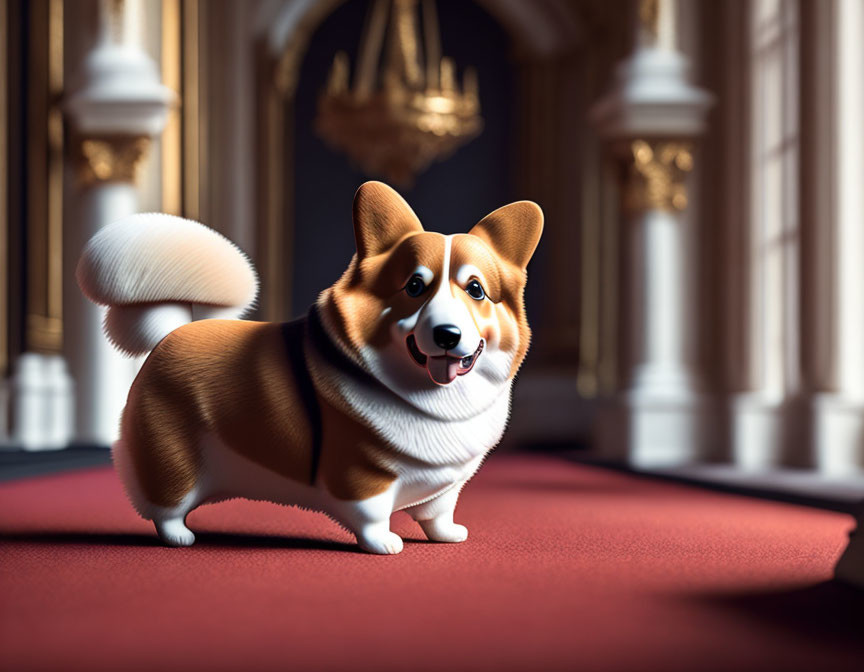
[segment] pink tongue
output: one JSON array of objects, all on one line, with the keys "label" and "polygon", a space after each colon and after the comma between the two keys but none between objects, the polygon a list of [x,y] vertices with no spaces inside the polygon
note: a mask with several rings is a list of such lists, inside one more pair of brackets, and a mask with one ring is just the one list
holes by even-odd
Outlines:
[{"label": "pink tongue", "polygon": [[452,358],[443,356],[437,357],[429,357],[427,361],[427,370],[434,381],[440,384],[449,384],[457,377],[459,368],[460,360],[457,358]]}]

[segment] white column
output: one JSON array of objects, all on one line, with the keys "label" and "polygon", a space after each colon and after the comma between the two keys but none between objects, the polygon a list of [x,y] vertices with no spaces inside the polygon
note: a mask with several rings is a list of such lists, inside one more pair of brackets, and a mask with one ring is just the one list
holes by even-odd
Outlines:
[{"label": "white column", "polygon": [[800,256],[799,155],[799,10],[796,2],[775,3],[768,0],[754,0],[748,3],[740,25],[745,59],[741,75],[747,75],[749,90],[743,97],[746,102],[744,113],[749,127],[745,178],[749,193],[749,205],[742,206],[739,221],[744,220],[744,235],[732,259],[746,292],[741,314],[729,317],[740,320],[738,361],[746,372],[746,390],[729,397],[729,457],[736,466],[747,471],[762,471],[784,466],[803,466],[806,462],[805,452],[807,411],[801,400]]},{"label": "white column", "polygon": [[[87,300],[74,283],[66,294],[66,327],[65,348],[72,376],[76,383],[75,442],[84,444],[109,445],[115,440],[118,431],[120,415],[125,404],[127,393],[136,372],[136,361],[120,354],[105,337],[102,326],[106,309]],[[72,260],[76,259],[89,238],[107,223],[137,212],[138,197],[135,186],[127,182],[106,182],[83,189],[79,197],[75,231],[66,242]]]},{"label": "white column", "polygon": [[72,414],[74,405],[73,386],[63,357],[59,355],[27,352],[17,358],[10,381],[12,414],[14,430],[10,446],[30,451],[61,449],[67,447],[72,433]]},{"label": "white column", "polygon": [[693,339],[696,318],[689,291],[696,277],[688,252],[689,233],[681,213],[687,206],[686,177],[693,165],[691,146],[702,132],[711,96],[688,83],[688,62],[675,48],[674,26],[675,3],[670,0],[641,3],[636,52],[618,67],[616,83],[611,94],[597,104],[593,113],[596,124],[619,159],[623,159],[628,176],[622,200],[626,221],[624,229],[624,272],[627,277],[622,326],[629,339],[623,389],[599,424],[600,449],[608,456],[620,458],[640,467],[666,466],[699,460],[709,452],[706,406],[699,392],[698,376],[693,363]]},{"label": "white column", "polygon": [[[66,256],[72,269],[86,241],[106,224],[138,211],[138,197],[135,181],[136,167],[146,152],[152,137],[161,133],[173,95],[159,80],[155,63],[140,49],[141,7],[139,0],[128,0],[124,3],[100,2],[100,39],[81,64],[64,106],[72,127],[73,146],[73,171],[76,182],[68,234],[64,243]],[[120,415],[137,368],[137,361],[122,357],[109,343],[102,330],[105,309],[92,304],[72,285],[64,296],[66,321],[65,351],[77,390],[75,441],[80,443],[109,445],[117,438]]]},{"label": "white column", "polygon": [[681,222],[674,214],[658,210],[651,210],[634,216],[630,222],[630,258],[632,313],[634,324],[630,327],[631,355],[633,362],[630,385],[635,392],[671,396],[693,391],[692,376],[686,365],[684,344],[690,330],[685,322],[684,277]]},{"label": "white column", "polygon": [[[628,257],[624,258],[629,278],[628,304],[629,324],[629,372],[628,387],[632,395],[672,399],[688,398],[696,391],[697,385],[691,362],[693,331],[692,308],[689,304],[688,287],[689,273],[684,224],[678,213],[684,206],[683,176],[686,172],[675,165],[676,161],[689,168],[692,162],[688,146],[669,142],[651,144],[637,140],[634,144],[634,172],[645,171],[652,177],[646,179],[634,174],[625,199],[628,223],[625,231]],[[676,195],[681,201],[678,207],[673,202]]]},{"label": "white column", "polygon": [[[864,474],[864,300],[862,293],[864,282],[864,189],[861,184],[864,173],[864,83],[861,78],[864,67],[864,5],[858,0],[832,0],[816,4],[820,13],[815,16],[822,42],[830,52],[827,73],[830,96],[820,109],[828,115],[816,122],[823,130],[823,159],[831,176],[826,210],[833,216],[835,244],[832,271],[835,310],[832,346],[835,393],[814,396],[813,404],[813,441],[814,461],[822,472],[833,475]],[[835,572],[836,579],[864,588],[864,514],[860,514],[846,549],[838,562]]]},{"label": "white column", "polygon": [[822,205],[826,218],[833,221],[834,240],[833,263],[830,267],[834,295],[823,298],[835,306],[833,325],[824,325],[833,335],[831,344],[835,392],[813,396],[813,461],[821,472],[832,475],[864,474],[864,291],[864,154],[864,48],[864,4],[858,0],[831,0],[817,5],[823,13],[819,18],[827,24],[819,34],[834,63],[826,69],[831,95],[823,100],[820,109],[829,116],[821,121],[827,131],[823,148],[826,168],[831,176],[829,192]]}]

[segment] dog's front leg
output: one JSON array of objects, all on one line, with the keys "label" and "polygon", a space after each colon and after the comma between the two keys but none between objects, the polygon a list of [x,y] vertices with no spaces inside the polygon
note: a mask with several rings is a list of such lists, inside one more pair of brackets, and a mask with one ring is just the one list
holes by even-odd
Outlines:
[{"label": "dog's front leg", "polygon": [[358,545],[366,551],[377,554],[397,554],[403,550],[403,540],[390,530],[390,518],[393,512],[394,494],[392,489],[365,500],[340,502],[338,518],[355,534]]},{"label": "dog's front leg", "polygon": [[417,521],[430,541],[456,543],[465,541],[469,535],[466,527],[454,522],[453,517],[458,498],[465,481],[458,483],[439,496],[425,503],[405,509],[413,519]]}]

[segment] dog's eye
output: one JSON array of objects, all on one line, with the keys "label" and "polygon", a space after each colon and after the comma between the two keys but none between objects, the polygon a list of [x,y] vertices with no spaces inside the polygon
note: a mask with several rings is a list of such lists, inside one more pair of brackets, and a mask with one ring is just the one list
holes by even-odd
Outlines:
[{"label": "dog's eye", "polygon": [[404,288],[407,294],[411,297],[419,297],[426,289],[426,285],[423,279],[419,274],[415,274],[408,281]]},{"label": "dog's eye", "polygon": [[480,300],[485,299],[486,295],[484,290],[480,283],[476,280],[472,280],[468,285],[465,290],[472,298],[476,300]]}]

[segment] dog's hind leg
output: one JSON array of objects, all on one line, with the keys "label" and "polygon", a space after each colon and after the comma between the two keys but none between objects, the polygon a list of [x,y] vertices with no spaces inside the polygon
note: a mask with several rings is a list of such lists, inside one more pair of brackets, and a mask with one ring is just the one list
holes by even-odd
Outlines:
[{"label": "dog's hind leg", "polygon": [[206,486],[202,481],[204,467],[200,444],[201,422],[194,409],[189,410],[190,402],[184,389],[159,379],[152,381],[146,378],[146,369],[142,369],[131,390],[121,423],[121,439],[114,445],[114,461],[130,499],[141,516],[152,521],[161,540],[169,546],[191,546],[196,538],[185,524],[186,516],[207,498]]},{"label": "dog's hind leg", "polygon": [[152,513],[152,519],[158,535],[162,542],[169,546],[178,547],[191,546],[195,540],[195,535],[186,525],[186,516],[199,505],[198,490],[197,486],[184,497],[182,501],[175,507],[167,509],[161,507]]},{"label": "dog's hind leg", "polygon": [[126,442],[121,439],[114,444],[112,451],[113,460],[128,497],[136,510],[143,518],[153,521],[159,537],[166,544],[172,546],[189,546],[194,543],[195,537],[185,524],[185,517],[201,503],[200,483],[193,486],[191,490],[184,495],[178,504],[168,507],[160,506],[152,503],[143,490],[133,467]]},{"label": "dog's hind leg", "polygon": [[160,539],[168,546],[179,547],[191,546],[195,540],[194,534],[185,524],[185,520],[182,516],[164,519],[154,520],[155,527]]}]

